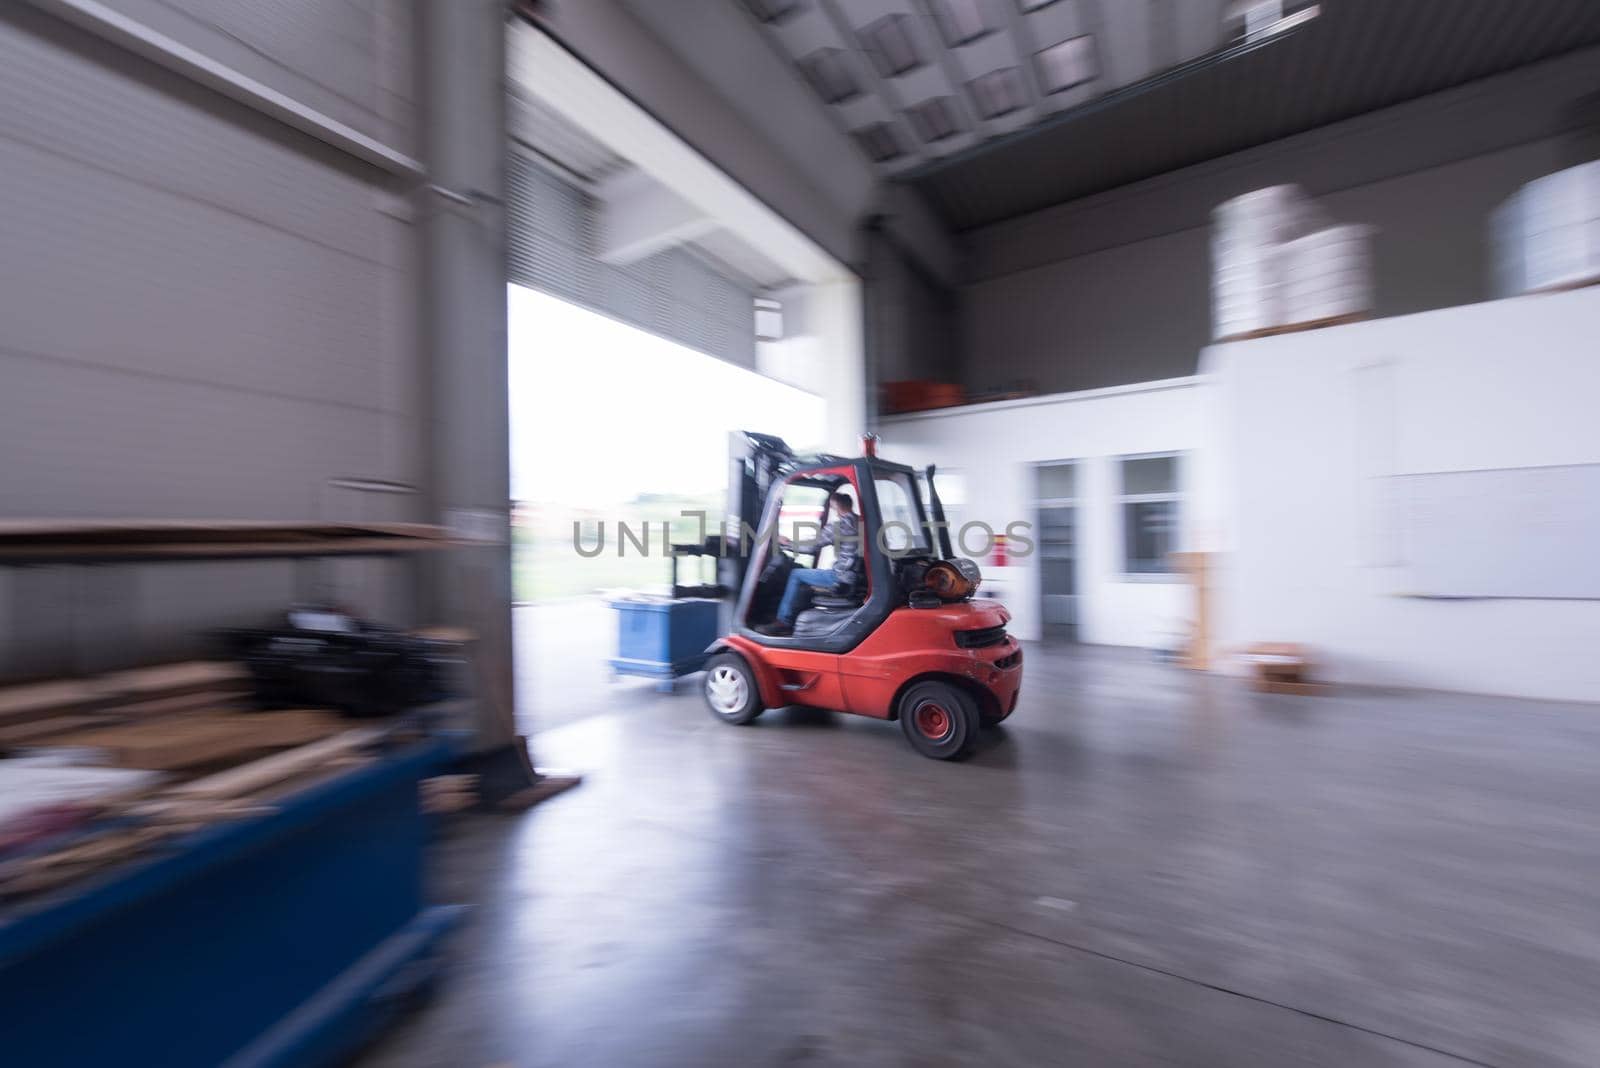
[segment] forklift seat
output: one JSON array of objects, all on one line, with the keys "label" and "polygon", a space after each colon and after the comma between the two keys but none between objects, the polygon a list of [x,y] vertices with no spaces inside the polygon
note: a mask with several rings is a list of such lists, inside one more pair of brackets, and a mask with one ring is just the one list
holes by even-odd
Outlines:
[{"label": "forklift seat", "polygon": [[810,607],[799,613],[794,624],[793,633],[795,637],[820,637],[830,634],[854,615],[864,602],[863,595],[842,594],[829,590],[817,592],[812,598]]}]

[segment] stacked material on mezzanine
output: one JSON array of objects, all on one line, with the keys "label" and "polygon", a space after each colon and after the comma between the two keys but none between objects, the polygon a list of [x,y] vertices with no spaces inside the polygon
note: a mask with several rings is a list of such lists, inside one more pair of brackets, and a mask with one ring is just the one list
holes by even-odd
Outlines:
[{"label": "stacked material on mezzanine", "polygon": [[1214,339],[1229,340],[1260,336],[1289,329],[1347,321],[1369,312],[1374,303],[1370,246],[1372,228],[1356,225],[1331,225],[1328,216],[1296,186],[1284,185],[1257,190],[1229,200],[1214,210],[1212,239]]},{"label": "stacked material on mezzanine", "polygon": [[1600,283],[1600,160],[1550,174],[1527,184],[1504,203],[1491,220],[1495,249],[1495,295],[1505,297]]}]

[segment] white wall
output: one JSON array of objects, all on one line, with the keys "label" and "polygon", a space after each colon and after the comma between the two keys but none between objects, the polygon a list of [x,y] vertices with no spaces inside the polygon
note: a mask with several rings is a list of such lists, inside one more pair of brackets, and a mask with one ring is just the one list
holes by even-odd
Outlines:
[{"label": "white wall", "polygon": [[[961,471],[967,489],[963,516],[1002,529],[1014,519],[1034,520],[1033,466],[1040,462],[1081,459],[1080,566],[1082,640],[1098,644],[1163,646],[1191,610],[1183,584],[1128,581],[1120,574],[1121,534],[1114,458],[1142,452],[1185,451],[1183,547],[1218,552],[1217,635],[1224,649],[1264,640],[1299,641],[1312,647],[1332,681],[1473,691],[1565,700],[1600,700],[1600,600],[1439,600],[1412,597],[1391,475],[1600,462],[1600,423],[1592,412],[1600,387],[1600,288],[1487,303],[1207,349],[1199,377],[885,419],[884,456]],[[1033,560],[986,570],[985,579],[1013,611],[1015,633],[1030,640],[1040,635],[1039,579]]]},{"label": "white wall", "polygon": [[[1154,647],[1166,645],[1190,614],[1189,592],[1181,580],[1130,580],[1122,574],[1122,537],[1115,457],[1140,453],[1184,451],[1192,462],[1183,464],[1183,538],[1186,546],[1204,545],[1210,538],[1209,477],[1205,452],[1209,387],[1202,379],[1188,378],[1117,389],[990,404],[884,419],[881,431],[884,457],[921,466],[931,462],[963,474],[967,498],[962,518],[985,522],[999,532],[1016,519],[1036,524],[1034,466],[1043,462],[1079,460],[1079,542],[1080,638],[1089,643]],[[985,589],[996,590],[1013,614],[1012,630],[1023,639],[1037,639],[1042,631],[1037,557],[1000,569],[985,567]]]},{"label": "white wall", "polygon": [[826,448],[849,456],[859,452],[861,436],[866,427],[866,399],[862,336],[862,287],[854,277],[809,285],[806,294],[808,336],[814,340],[811,353],[815,363],[811,379],[821,387],[815,390],[826,402]]},{"label": "white wall", "polygon": [[1600,388],[1600,288],[1502,301],[1211,348],[1203,362],[1217,386],[1222,510],[1229,518],[1220,591],[1220,628],[1227,642],[1302,641],[1318,650],[1333,680],[1600,701],[1600,600],[1429,600],[1404,596],[1408,576],[1398,509],[1385,504],[1386,475],[1600,462],[1600,422],[1593,411]]}]

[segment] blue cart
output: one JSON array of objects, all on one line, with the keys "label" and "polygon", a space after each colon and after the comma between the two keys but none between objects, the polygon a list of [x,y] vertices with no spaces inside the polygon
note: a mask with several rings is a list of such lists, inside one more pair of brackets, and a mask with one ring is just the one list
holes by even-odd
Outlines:
[{"label": "blue cart", "polygon": [[707,648],[718,636],[721,601],[712,599],[671,597],[634,594],[611,599],[608,603],[618,612],[618,654],[609,661],[614,675],[642,676],[656,679],[658,692],[671,692],[678,677],[702,670]]}]

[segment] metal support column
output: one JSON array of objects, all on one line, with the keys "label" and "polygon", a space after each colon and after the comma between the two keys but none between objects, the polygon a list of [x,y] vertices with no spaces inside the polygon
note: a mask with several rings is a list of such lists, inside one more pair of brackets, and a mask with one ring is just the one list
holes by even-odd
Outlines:
[{"label": "metal support column", "polygon": [[510,518],[504,195],[506,142],[505,105],[506,5],[503,0],[421,0],[418,42],[421,78],[422,138],[429,183],[416,193],[424,253],[420,301],[425,358],[426,421],[429,456],[428,502],[435,521],[478,544],[437,559],[424,578],[423,601],[435,621],[465,626],[476,632],[479,692],[475,749],[501,748],[515,739],[512,678]]}]

